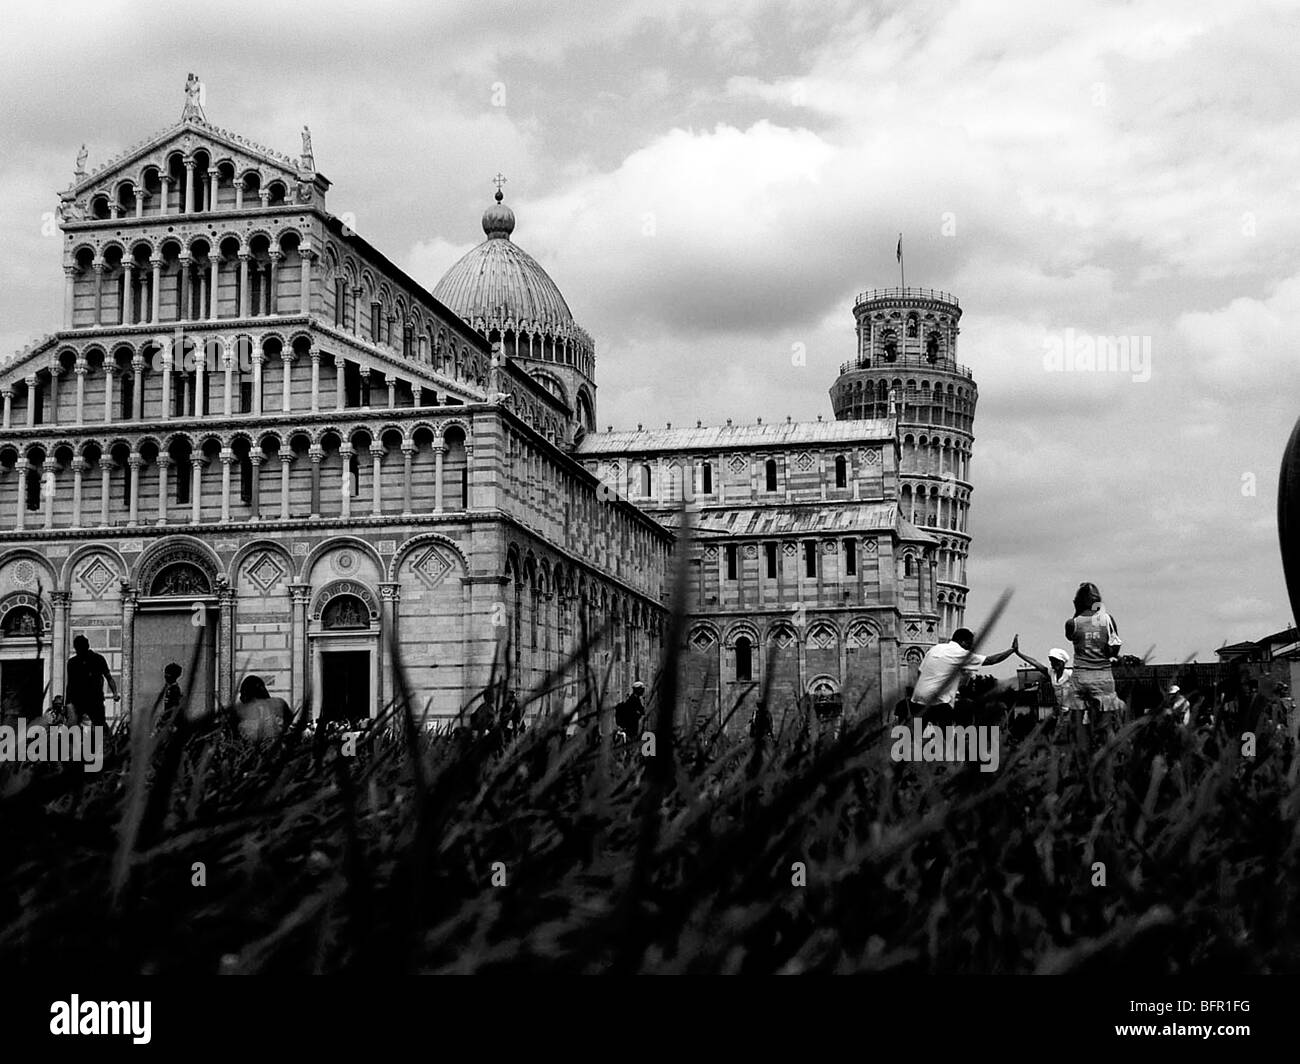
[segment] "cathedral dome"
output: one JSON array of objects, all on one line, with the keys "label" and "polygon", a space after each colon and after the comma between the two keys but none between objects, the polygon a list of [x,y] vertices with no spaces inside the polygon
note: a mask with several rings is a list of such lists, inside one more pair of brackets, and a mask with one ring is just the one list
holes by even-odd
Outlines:
[{"label": "cathedral dome", "polygon": [[508,322],[525,323],[532,328],[567,333],[576,329],[570,309],[555,283],[535,259],[509,239],[515,224],[514,212],[503,204],[498,190],[497,201],[484,212],[482,223],[487,238],[453,265],[433,289],[433,295],[456,314],[472,323],[482,322],[490,328],[504,329]]}]

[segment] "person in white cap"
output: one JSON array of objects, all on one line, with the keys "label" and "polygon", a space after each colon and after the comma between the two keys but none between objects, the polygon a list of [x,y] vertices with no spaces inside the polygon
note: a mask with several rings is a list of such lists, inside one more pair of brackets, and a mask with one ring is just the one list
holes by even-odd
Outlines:
[{"label": "person in white cap", "polygon": [[1181,724],[1186,726],[1190,723],[1191,715],[1191,704],[1182,693],[1179,685],[1173,684],[1168,689],[1168,704],[1165,711],[1167,715],[1171,716]]},{"label": "person in white cap", "polygon": [[1027,664],[1045,676],[1053,695],[1054,706],[1039,706],[1039,720],[1051,717],[1054,708],[1063,712],[1073,708],[1072,683],[1073,670],[1069,664],[1069,653],[1060,648],[1052,648],[1048,653],[1048,665],[1046,666],[1020,651],[1017,639],[1012,646],[1018,657]]}]

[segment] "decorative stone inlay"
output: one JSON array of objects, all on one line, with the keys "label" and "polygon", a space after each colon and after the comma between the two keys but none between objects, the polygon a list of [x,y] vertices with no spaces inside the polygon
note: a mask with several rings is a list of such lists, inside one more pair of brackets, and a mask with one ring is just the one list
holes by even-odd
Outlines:
[{"label": "decorative stone inlay", "polygon": [[285,577],[285,572],[278,560],[269,552],[262,552],[252,564],[247,567],[247,574],[250,580],[265,593],[269,591]]},{"label": "decorative stone inlay", "polygon": [[869,554],[874,554],[877,550],[877,541],[873,536],[865,540],[863,544],[864,551]]},{"label": "decorative stone inlay", "polygon": [[693,648],[700,650],[706,650],[712,648],[715,644],[715,640],[712,632],[705,628],[698,628],[692,634],[690,638],[690,643]]},{"label": "decorative stone inlay", "polygon": [[117,578],[117,572],[104,561],[103,557],[95,556],[77,572],[77,579],[93,598],[100,599]]},{"label": "decorative stone inlay", "polygon": [[755,559],[758,555],[758,546],[755,544],[747,544],[745,547],[744,556],[748,559]]},{"label": "decorative stone inlay", "polygon": [[880,449],[870,448],[864,451],[864,462],[868,465],[876,465],[880,463],[881,457]]},{"label": "decorative stone inlay", "polygon": [[799,470],[804,471],[808,471],[813,466],[814,462],[812,455],[808,452],[803,452],[798,456],[796,464]]},{"label": "decorative stone inlay", "polygon": [[795,636],[793,631],[787,628],[781,628],[776,630],[771,639],[771,642],[780,649],[787,649],[795,643]]},{"label": "decorative stone inlay", "polygon": [[430,547],[412,565],[412,570],[426,586],[432,588],[442,581],[454,566],[436,547]]},{"label": "decorative stone inlay", "polygon": [[875,633],[867,624],[857,624],[850,627],[846,637],[846,646],[850,649],[869,647],[875,641]]},{"label": "decorative stone inlay", "polygon": [[305,541],[294,541],[292,548],[292,554],[296,557],[305,557],[309,554],[310,548],[309,543]]},{"label": "decorative stone inlay", "polygon": [[705,551],[705,559],[708,561],[716,561],[718,557],[718,548],[715,546],[708,546]]},{"label": "decorative stone inlay", "polygon": [[341,574],[350,574],[355,571],[358,563],[356,552],[349,550],[341,550],[332,557],[332,566],[335,572]]},{"label": "decorative stone inlay", "polygon": [[823,553],[826,555],[832,555],[837,553],[838,549],[837,540],[828,540],[823,543]]},{"label": "decorative stone inlay", "polygon": [[377,545],[378,551],[382,554],[392,554],[396,552],[396,540],[380,540]]},{"label": "decorative stone inlay", "polygon": [[834,649],[838,642],[837,636],[834,630],[826,626],[819,626],[810,631],[808,638],[808,646],[812,649]]},{"label": "decorative stone inlay", "polygon": [[739,456],[735,456],[730,463],[731,470],[735,473],[741,473],[747,466],[746,460]]},{"label": "decorative stone inlay", "polygon": [[29,560],[24,559],[19,561],[14,567],[14,578],[16,582],[21,585],[29,585],[35,582],[36,574],[36,566]]},{"label": "decorative stone inlay", "polygon": [[783,548],[783,553],[785,557],[794,557],[797,552],[796,546],[792,543],[786,543]]}]

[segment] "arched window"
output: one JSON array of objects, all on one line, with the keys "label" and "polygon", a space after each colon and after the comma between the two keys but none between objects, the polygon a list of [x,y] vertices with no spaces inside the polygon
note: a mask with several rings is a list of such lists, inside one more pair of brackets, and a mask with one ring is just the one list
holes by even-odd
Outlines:
[{"label": "arched window", "polygon": [[928,360],[932,363],[936,362],[939,356],[939,349],[940,339],[937,331],[933,331],[928,334],[926,346],[927,356]]},{"label": "arched window", "polygon": [[911,554],[905,556],[904,560],[905,564],[904,569],[905,576],[909,577],[913,575],[913,560]]},{"label": "arched window", "polygon": [[330,630],[347,630],[368,629],[370,625],[370,615],[364,603],[357,596],[343,594],[331,599],[322,612],[321,619],[322,628]]},{"label": "arched window", "polygon": [[702,485],[701,489],[702,493],[707,495],[713,493],[712,474],[712,470],[711,463],[705,462],[702,467]]},{"label": "arched window", "polygon": [[735,677],[737,681],[750,681],[752,677],[752,644],[748,637],[742,635],[735,640]]},{"label": "arched window", "polygon": [[765,465],[766,475],[766,490],[774,493],[777,489],[777,462],[773,459],[768,459]]},{"label": "arched window", "polygon": [[652,481],[651,478],[651,469],[649,464],[644,463],[640,466],[639,473],[639,493],[641,497],[646,498],[650,497]]},{"label": "arched window", "polygon": [[835,457],[835,484],[836,488],[845,488],[847,485],[847,462],[843,455]]}]

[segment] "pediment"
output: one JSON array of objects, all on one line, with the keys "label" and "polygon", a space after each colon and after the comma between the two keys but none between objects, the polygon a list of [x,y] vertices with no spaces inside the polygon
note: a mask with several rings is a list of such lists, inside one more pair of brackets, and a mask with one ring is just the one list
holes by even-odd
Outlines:
[{"label": "pediment", "polygon": [[74,200],[87,207],[91,197],[101,192],[111,195],[123,181],[139,183],[148,168],[156,167],[165,172],[169,159],[175,154],[187,155],[200,150],[206,150],[213,166],[229,160],[238,174],[256,168],[262,175],[263,187],[276,178],[283,180],[292,188],[298,182],[323,182],[326,188],[329,182],[291,157],[197,118],[189,118],[119,154],[97,169],[75,180],[70,189],[61,195],[64,200]]}]

